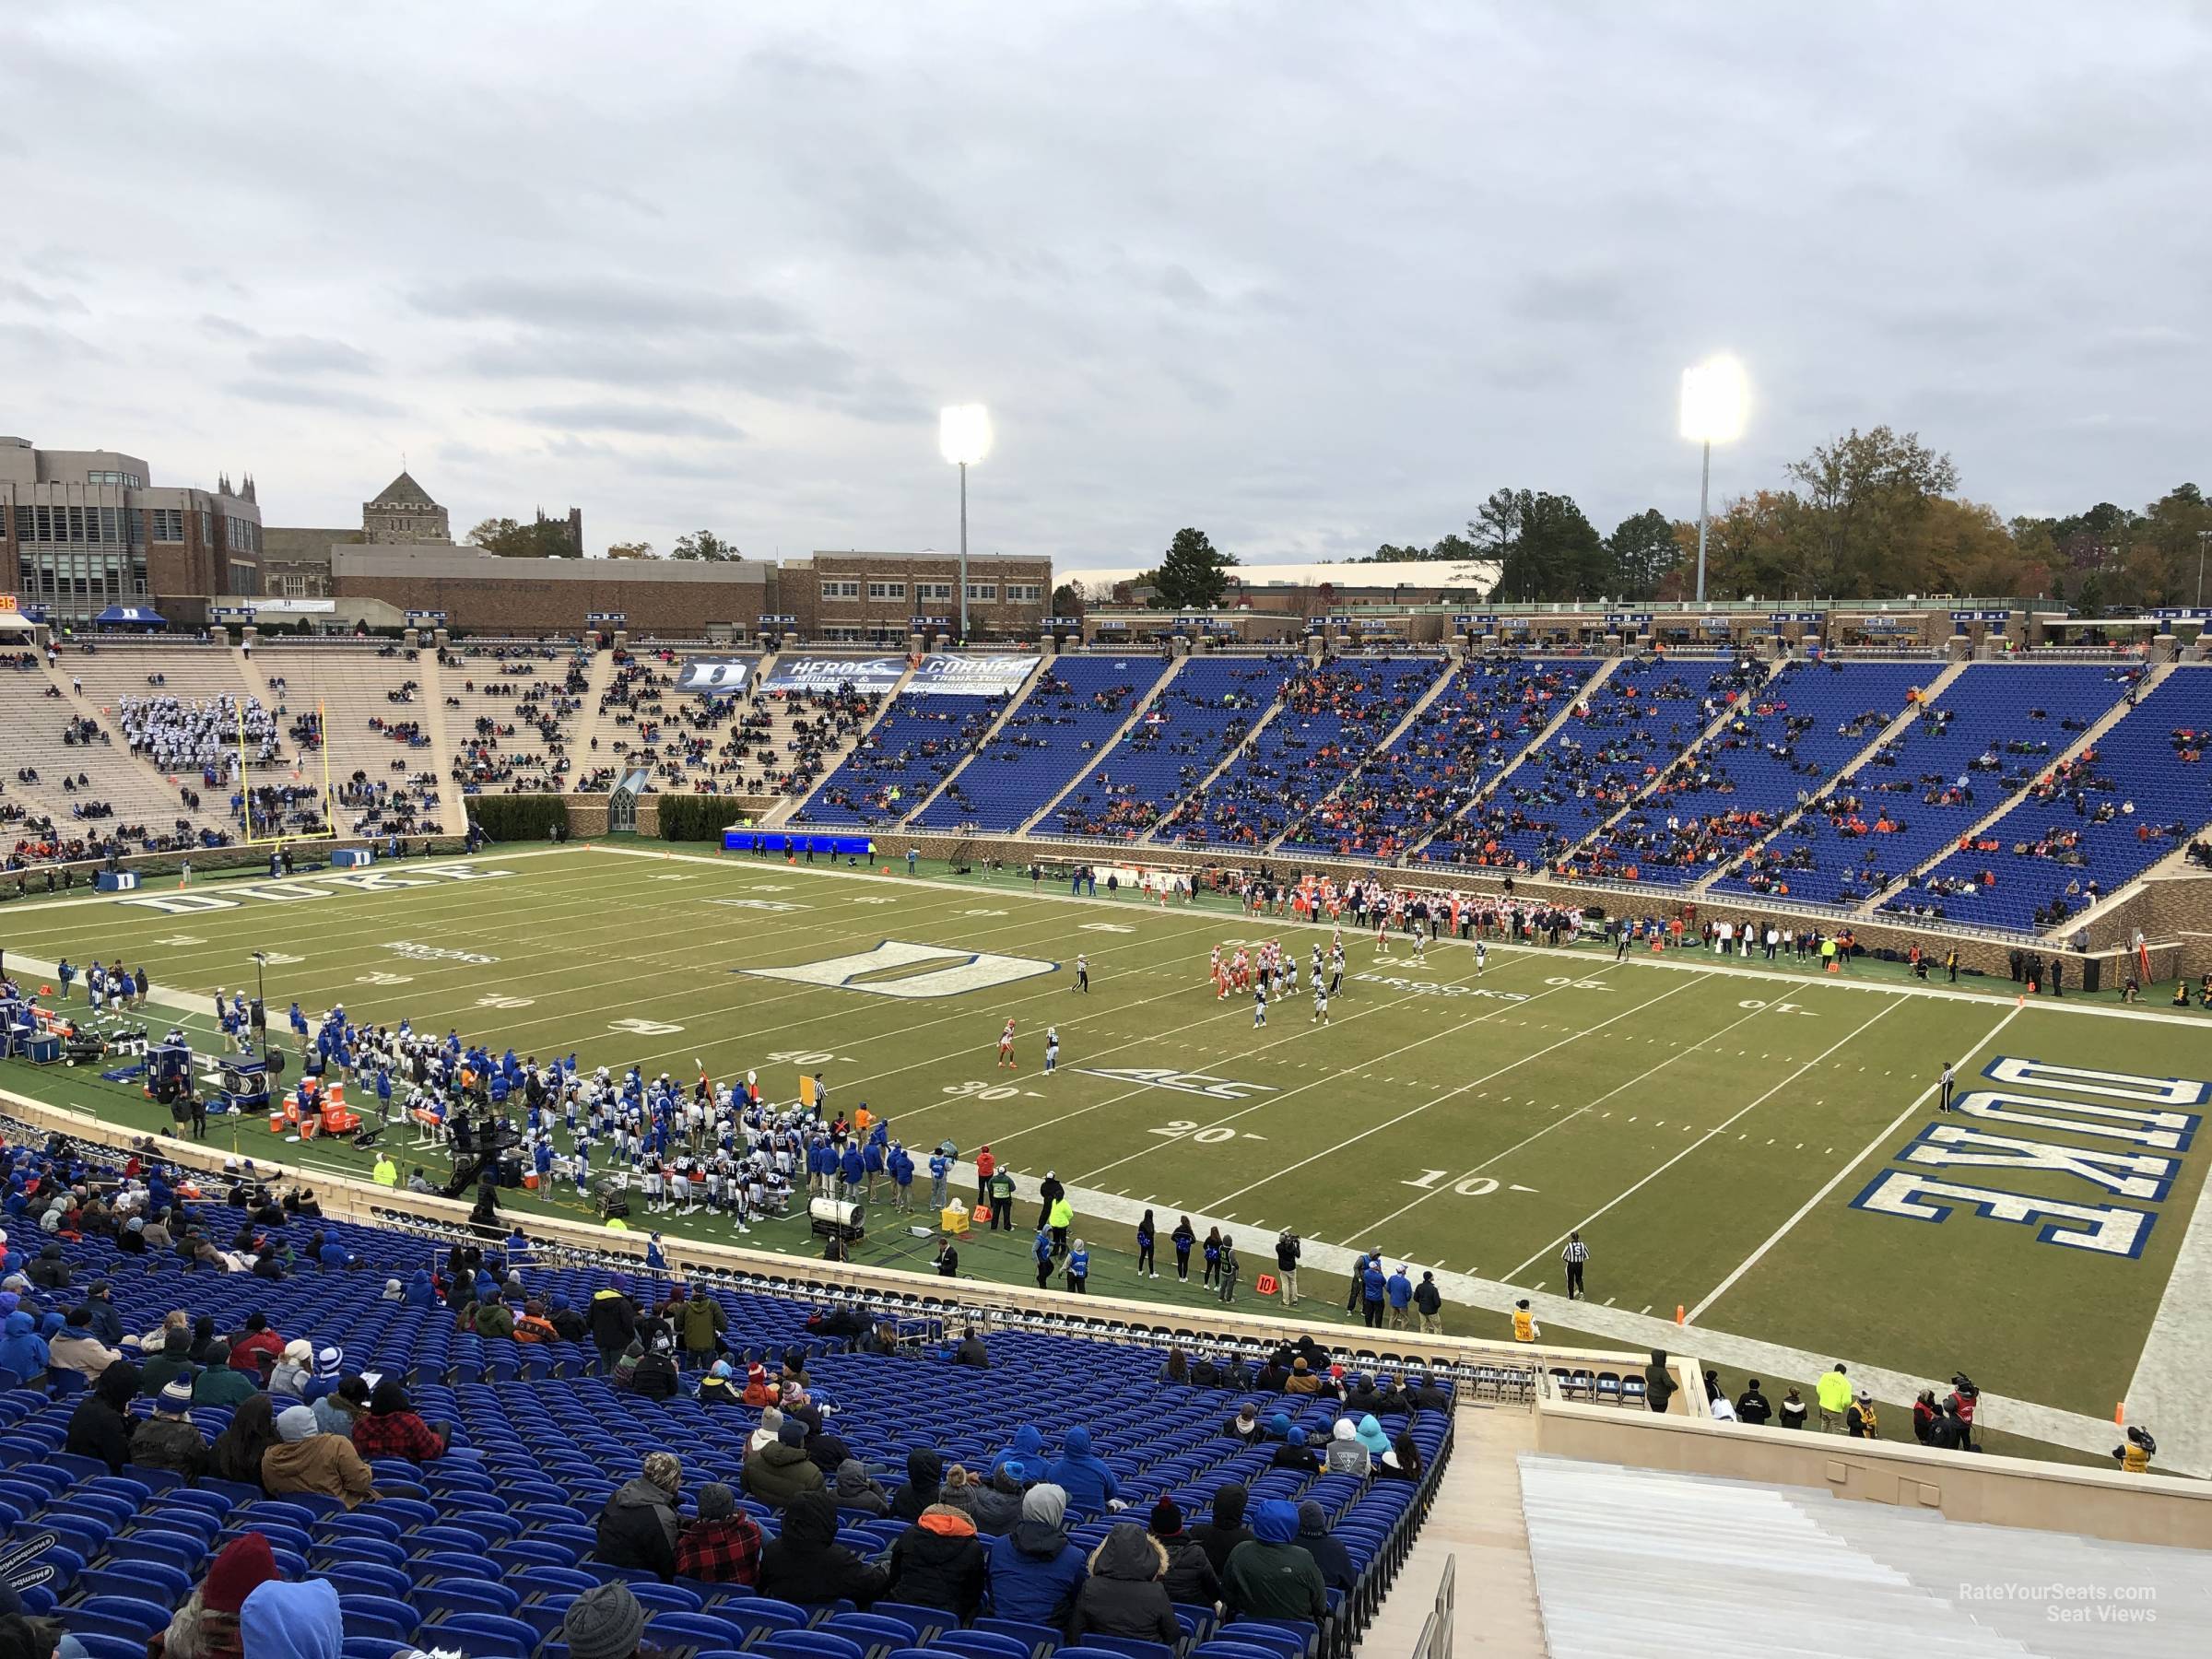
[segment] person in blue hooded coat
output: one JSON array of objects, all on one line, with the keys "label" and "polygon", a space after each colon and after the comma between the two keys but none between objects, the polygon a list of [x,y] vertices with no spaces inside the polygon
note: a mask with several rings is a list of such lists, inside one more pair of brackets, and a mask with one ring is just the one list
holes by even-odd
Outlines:
[{"label": "person in blue hooded coat", "polygon": [[1093,1453],[1091,1434],[1086,1427],[1077,1426],[1066,1430],[1062,1456],[1051,1465],[1044,1478],[1065,1492],[1068,1506],[1088,1515],[1103,1514],[1119,1494],[1118,1480],[1107,1464]]},{"label": "person in blue hooded coat", "polygon": [[993,1612],[998,1618],[1062,1626],[1088,1570],[1083,1551],[1069,1541],[1064,1528],[1067,1495],[1053,1484],[1032,1487],[1022,1500],[1021,1517],[1006,1535],[993,1539],[988,1549],[988,1594]]},{"label": "person in blue hooded coat", "polygon": [[36,1334],[36,1322],[30,1313],[19,1309],[7,1314],[4,1326],[0,1326],[0,1368],[13,1372],[26,1384],[40,1386],[49,1363],[48,1344]]},{"label": "person in blue hooded coat", "polygon": [[241,1648],[258,1659],[338,1659],[343,1650],[343,1619],[337,1592],[326,1580],[313,1579],[294,1583],[276,1579],[262,1583],[246,1595],[238,1619]]},{"label": "person in blue hooded coat", "polygon": [[1369,1453],[1371,1461],[1378,1462],[1392,1450],[1391,1441],[1373,1414],[1361,1417],[1357,1427],[1357,1438]]},{"label": "person in blue hooded coat", "polygon": [[1027,1481],[1042,1478],[1045,1466],[1042,1433],[1036,1426],[1025,1424],[1018,1429],[1012,1440],[993,1461],[993,1470],[1011,1466],[1018,1478]]},{"label": "person in blue hooded coat", "polygon": [[418,1309],[435,1308],[439,1303],[429,1270],[418,1268],[412,1275],[403,1297],[404,1306]]}]

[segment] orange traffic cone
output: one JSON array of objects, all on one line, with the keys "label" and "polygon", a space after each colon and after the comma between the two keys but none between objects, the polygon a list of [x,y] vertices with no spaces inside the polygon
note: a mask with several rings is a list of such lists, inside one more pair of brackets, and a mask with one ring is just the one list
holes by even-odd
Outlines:
[{"label": "orange traffic cone", "polygon": [[2113,1419],[2115,1426],[2124,1426],[2124,1401],[2117,1402]]},{"label": "orange traffic cone", "polygon": [[1677,1304],[1676,1312],[1675,1322],[1679,1325],[1686,1325],[1686,1312],[1683,1304]]}]

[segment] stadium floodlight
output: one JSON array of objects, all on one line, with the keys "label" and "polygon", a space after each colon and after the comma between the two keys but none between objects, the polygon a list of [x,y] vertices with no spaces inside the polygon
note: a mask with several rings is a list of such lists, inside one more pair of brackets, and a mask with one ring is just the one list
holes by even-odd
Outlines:
[{"label": "stadium floodlight", "polygon": [[984,405],[973,404],[945,406],[940,413],[940,449],[943,459],[959,466],[960,482],[960,536],[958,576],[959,603],[959,632],[962,644],[966,643],[969,633],[968,601],[969,597],[966,473],[970,465],[982,461],[990,452],[993,433],[989,414]]},{"label": "stadium floodlight", "polygon": [[1712,443],[1734,441],[1743,431],[1748,399],[1747,380],[1742,366],[1735,358],[1723,353],[1686,370],[1682,375],[1680,403],[1680,435],[1702,445],[1696,599],[1700,605],[1705,599],[1710,470]]}]

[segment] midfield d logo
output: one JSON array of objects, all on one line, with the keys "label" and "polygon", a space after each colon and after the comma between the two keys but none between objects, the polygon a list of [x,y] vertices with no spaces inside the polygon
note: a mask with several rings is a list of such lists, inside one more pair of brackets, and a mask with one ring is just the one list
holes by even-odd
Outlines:
[{"label": "midfield d logo", "polygon": [[748,975],[899,998],[938,998],[994,988],[1057,971],[1056,961],[967,951],[887,939],[869,950],[796,966],[736,970]]}]

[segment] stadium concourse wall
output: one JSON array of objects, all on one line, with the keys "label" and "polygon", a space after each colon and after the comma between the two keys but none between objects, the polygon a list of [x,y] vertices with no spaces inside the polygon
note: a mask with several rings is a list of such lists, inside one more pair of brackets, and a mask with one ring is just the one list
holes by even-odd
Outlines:
[{"label": "stadium concourse wall", "polygon": [[[2161,1475],[2136,1476],[2004,1456],[1933,1453],[1913,1445],[1715,1423],[1702,1413],[1701,1363],[1693,1355],[1670,1355],[1677,1389],[1666,1413],[1568,1400],[1547,1371],[1552,1367],[1638,1371],[1642,1354],[1396,1332],[1386,1340],[1409,1366],[1535,1368],[1535,1448],[1547,1453],[1719,1477],[1822,1488],[1840,1498],[1936,1510],[1951,1519],[2084,1535],[2123,1542],[2212,1548],[2212,1484]],[[768,1277],[830,1295],[934,1296],[978,1326],[995,1327],[1053,1315],[1070,1321],[1068,1335],[1217,1349],[1237,1343],[1269,1344],[1311,1333],[1303,1323],[1225,1310],[1199,1321],[1171,1306],[1109,1297],[1077,1296],[850,1264],[833,1264],[678,1237],[663,1241],[672,1278],[698,1273]],[[394,1214],[450,1233],[465,1228],[471,1206],[459,1201],[386,1189],[331,1168],[254,1159],[256,1172],[273,1182],[311,1182],[327,1217],[388,1227]],[[95,1115],[0,1089],[6,1113],[41,1131],[121,1150],[147,1140],[171,1162],[218,1176],[226,1153],[209,1144],[135,1134]],[[512,1213],[538,1247],[642,1263],[648,1235],[528,1211]]]},{"label": "stadium concourse wall", "polygon": [[[674,1235],[661,1236],[669,1278],[681,1279],[693,1272],[766,1276],[830,1292],[893,1297],[928,1295],[950,1304],[979,1326],[997,1326],[1043,1314],[1072,1321],[1070,1333],[1216,1351],[1231,1344],[1276,1344],[1311,1334],[1339,1351],[1354,1335],[1335,1327],[1225,1309],[1199,1319],[1170,1304],[1086,1294],[1077,1295],[860,1264],[840,1264]],[[326,1217],[369,1226],[390,1225],[394,1213],[446,1230],[465,1229],[472,1208],[466,1202],[385,1188],[329,1165],[282,1162],[196,1141],[141,1134],[96,1115],[0,1088],[0,1112],[39,1130],[123,1151],[149,1140],[164,1161],[219,1176],[225,1158],[251,1158],[257,1174],[269,1182],[312,1183]],[[1493,1366],[1541,1372],[1547,1366],[1641,1371],[1647,1356],[1620,1350],[1514,1343],[1391,1332],[1384,1346],[1412,1369]],[[501,1212],[509,1221],[521,1224],[535,1245],[631,1260],[640,1273],[661,1273],[643,1265],[649,1230],[608,1228],[527,1208]],[[1673,1356],[1677,1410],[1702,1395],[1701,1371],[1694,1356]],[[1082,1328],[1113,1321],[1128,1328],[1094,1334]]]}]

